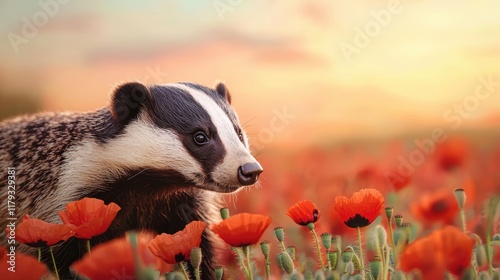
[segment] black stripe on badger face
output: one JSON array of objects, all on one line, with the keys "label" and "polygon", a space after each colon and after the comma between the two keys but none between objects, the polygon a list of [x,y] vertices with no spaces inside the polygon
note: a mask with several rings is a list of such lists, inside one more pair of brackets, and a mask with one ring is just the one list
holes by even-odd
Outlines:
[{"label": "black stripe on badger face", "polygon": [[[167,86],[152,86],[150,89],[152,100],[151,108],[149,108],[148,113],[154,124],[160,128],[169,129],[173,130],[178,135],[189,154],[201,164],[205,174],[199,174],[198,177],[203,178],[208,181],[212,181],[211,174],[214,168],[221,163],[224,158],[226,151],[219,135],[218,129],[212,121],[208,112],[187,92],[179,88]],[[209,141],[202,145],[196,144],[194,137],[199,132],[204,134],[208,137]]]}]

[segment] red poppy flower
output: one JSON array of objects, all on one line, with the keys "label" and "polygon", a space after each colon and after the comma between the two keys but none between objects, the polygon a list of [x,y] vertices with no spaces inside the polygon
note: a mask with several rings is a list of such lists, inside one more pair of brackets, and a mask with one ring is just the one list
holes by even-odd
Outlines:
[{"label": "red poppy flower", "polygon": [[288,209],[286,213],[293,221],[299,225],[306,226],[310,223],[314,223],[319,220],[320,216],[320,212],[312,202],[308,200],[304,200],[306,201],[301,201],[295,204]]},{"label": "red poppy flower", "polygon": [[172,264],[184,261],[190,259],[190,252],[192,248],[200,246],[202,233],[207,226],[205,222],[199,221],[193,221],[187,225],[183,230],[172,235],[164,233],[155,237],[149,244],[148,246],[152,253],[166,262]]},{"label": "red poppy flower", "polygon": [[37,259],[31,256],[27,255],[17,252],[15,252],[15,259],[8,255],[13,255],[13,253],[8,251],[4,247],[0,247],[0,279],[17,279],[30,280],[49,279],[49,271],[47,267],[43,263],[39,263]]},{"label": "red poppy flower", "polygon": [[271,218],[264,215],[244,213],[240,213],[229,217],[216,225],[211,225],[211,230],[217,234],[228,244],[233,247],[240,247],[255,244],[257,243],[271,222]]},{"label": "red poppy flower", "polygon": [[75,236],[82,239],[90,239],[94,236],[100,235],[106,231],[116,216],[117,212],[121,209],[117,204],[112,203],[105,205],[103,200],[92,198],[86,198],[70,203],[66,205],[66,210],[61,211],[58,213],[64,224],[73,224],[77,226]]},{"label": "red poppy flower", "polygon": [[384,199],[381,193],[375,189],[363,189],[354,193],[350,199],[344,196],[339,196],[335,198],[334,208],[337,215],[342,222],[349,227],[353,228],[360,227],[364,227],[372,223],[379,215],[384,203]]},{"label": "red poppy flower", "polygon": [[[124,237],[114,239],[110,241],[96,245],[92,250],[92,254],[87,254],[81,259],[72,264],[71,269],[80,275],[83,275],[90,279],[135,279],[136,272],[133,252],[130,241],[131,233],[127,233]],[[148,248],[148,244],[153,238],[153,234],[143,233],[137,233],[137,254],[142,265],[146,267],[151,267],[160,270],[159,264],[161,260],[154,256]]]},{"label": "red poppy flower", "polygon": [[444,228],[433,232],[427,236],[416,240],[410,244],[408,246],[399,257],[399,266],[401,270],[408,272],[414,269],[418,269],[422,272],[423,279],[444,279],[447,270],[457,276],[461,276],[470,263],[473,248],[475,241],[457,228],[452,226],[448,226]]},{"label": "red poppy flower", "polygon": [[[16,228],[16,240],[19,242],[32,247],[46,247],[54,245],[66,240],[75,235],[75,225],[57,224],[47,223],[47,222],[37,219],[30,218],[27,214]],[[8,235],[11,231],[7,228]]]},{"label": "red poppy flower", "polygon": [[423,196],[417,201],[411,205],[410,209],[412,213],[417,219],[426,224],[437,222],[441,222],[445,224],[452,224],[454,217],[459,213],[459,207],[455,197],[452,191],[445,190],[429,194]]}]

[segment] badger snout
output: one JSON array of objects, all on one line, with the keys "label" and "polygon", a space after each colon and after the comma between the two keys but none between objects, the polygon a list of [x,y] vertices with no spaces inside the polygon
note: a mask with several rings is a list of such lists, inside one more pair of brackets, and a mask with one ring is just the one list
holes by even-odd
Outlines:
[{"label": "badger snout", "polygon": [[259,174],[263,172],[263,168],[261,166],[258,162],[248,162],[250,163],[246,163],[238,168],[238,171],[237,178],[240,184],[244,186],[251,185],[255,183],[258,179]]}]

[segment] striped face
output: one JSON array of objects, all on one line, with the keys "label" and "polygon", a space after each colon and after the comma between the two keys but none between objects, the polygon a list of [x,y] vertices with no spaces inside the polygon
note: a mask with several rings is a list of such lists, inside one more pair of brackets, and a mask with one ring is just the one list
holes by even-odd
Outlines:
[{"label": "striped face", "polygon": [[[263,169],[249,151],[248,140],[230,103],[230,95],[225,85],[219,84],[213,89],[191,83],[176,83],[174,84],[152,86],[148,89],[141,85],[124,85],[115,92],[112,107],[112,114],[126,126],[121,135],[105,143],[101,156],[108,158],[112,158],[118,169],[140,171],[142,170],[159,181],[174,182],[179,185],[194,185],[201,188],[218,192],[232,192],[244,185],[254,184]],[[135,107],[131,100],[141,101]]]}]

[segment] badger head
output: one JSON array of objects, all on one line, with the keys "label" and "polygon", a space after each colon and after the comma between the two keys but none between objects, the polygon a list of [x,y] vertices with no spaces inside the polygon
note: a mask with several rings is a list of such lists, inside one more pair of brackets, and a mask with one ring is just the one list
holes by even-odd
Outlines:
[{"label": "badger head", "polygon": [[190,83],[178,83],[146,87],[139,83],[127,83],[118,87],[112,95],[110,110],[115,121],[119,122],[123,129],[121,135],[107,142],[99,153],[101,157],[108,159],[105,168],[110,168],[129,176],[135,176],[128,171],[146,172],[158,182],[173,183],[180,186],[194,186],[204,189],[224,193],[235,191],[243,186],[254,184],[263,170],[261,166],[250,153],[248,140],[231,105],[231,96],[224,83],[218,83],[214,89]]}]

